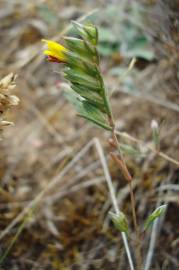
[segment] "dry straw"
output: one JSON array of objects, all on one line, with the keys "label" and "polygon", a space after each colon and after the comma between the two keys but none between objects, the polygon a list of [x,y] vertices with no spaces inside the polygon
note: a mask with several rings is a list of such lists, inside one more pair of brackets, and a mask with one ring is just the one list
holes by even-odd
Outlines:
[{"label": "dry straw", "polygon": [[10,108],[19,104],[19,98],[15,95],[12,94],[12,92],[16,86],[16,83],[15,83],[17,76],[12,73],[9,74],[2,79],[0,81],[0,131],[6,126],[12,125],[14,123],[6,120],[5,119],[5,115],[9,109]]}]

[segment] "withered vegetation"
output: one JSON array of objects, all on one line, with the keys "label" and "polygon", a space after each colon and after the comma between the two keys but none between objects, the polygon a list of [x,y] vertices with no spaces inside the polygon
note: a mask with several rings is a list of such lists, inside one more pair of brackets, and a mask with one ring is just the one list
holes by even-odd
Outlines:
[{"label": "withered vegetation", "polygon": [[[126,258],[120,235],[116,231],[109,220],[108,211],[112,208],[100,159],[97,150],[94,138],[98,138],[107,154],[109,133],[86,123],[83,119],[76,117],[74,110],[65,99],[63,94],[64,82],[61,78],[60,67],[46,62],[42,54],[41,38],[48,38],[60,41],[61,33],[69,25],[69,21],[76,19],[99,7],[98,22],[102,27],[111,23],[101,12],[107,6],[100,1],[0,1],[0,49],[1,53],[0,70],[0,78],[10,75],[0,82],[0,102],[2,110],[1,126],[7,122],[15,122],[14,126],[3,129],[3,139],[0,144],[0,174],[1,178],[0,199],[0,237],[1,241],[0,252],[2,256],[10,246],[31,205],[35,209],[2,264],[3,270],[16,269],[50,270],[99,269],[126,269]],[[178,190],[179,130],[178,116],[179,112],[178,72],[179,64],[178,42],[179,38],[178,27],[177,1],[159,1],[146,1],[146,23],[141,26],[140,30],[150,35],[152,48],[155,53],[155,58],[151,60],[138,59],[134,74],[128,77],[127,84],[131,86],[131,80],[137,91],[124,91],[123,83],[114,73],[114,67],[127,66],[129,62],[121,52],[112,51],[110,55],[101,57],[102,63],[101,67],[107,87],[111,90],[111,99],[121,142],[130,144],[140,150],[140,154],[130,156],[126,155],[127,164],[134,179],[138,219],[142,225],[145,217],[161,202],[169,204],[166,214],[158,229],[151,269],[179,269],[178,254],[179,247],[178,234]],[[128,217],[132,216],[129,200],[129,191],[123,178],[115,164],[107,157],[109,170],[113,180],[120,208],[124,210]],[[152,133],[150,125],[154,118],[160,125],[160,151],[166,155],[158,155],[153,149]],[[147,255],[150,233],[143,240],[143,257]],[[9,110],[5,119],[3,114],[9,106],[18,104],[17,95],[22,102],[13,110]],[[18,75],[16,82],[19,86],[11,92],[15,77],[11,72]],[[126,10],[124,16],[128,19]]]}]

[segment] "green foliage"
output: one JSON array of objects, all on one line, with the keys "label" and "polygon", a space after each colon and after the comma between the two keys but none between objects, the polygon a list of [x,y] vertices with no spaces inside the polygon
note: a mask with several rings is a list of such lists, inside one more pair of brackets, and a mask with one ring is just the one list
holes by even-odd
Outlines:
[{"label": "green foliage", "polygon": [[154,210],[151,215],[150,214],[145,222],[144,226],[144,230],[148,229],[156,219],[160,217],[162,215],[163,215],[166,209],[167,205],[161,205],[161,206]]},{"label": "green foliage", "polygon": [[156,148],[156,150],[159,150],[160,144],[160,139],[159,128],[158,123],[154,120],[152,120],[151,124],[152,132],[152,136],[154,144]]},{"label": "green foliage", "polygon": [[70,82],[71,86],[71,90],[66,95],[69,101],[74,105],[80,116],[92,122],[105,129],[110,130],[111,128],[108,124],[108,118],[111,114],[109,106],[108,99],[101,74],[99,68],[99,58],[96,46],[98,42],[98,34],[97,29],[94,25],[90,24],[83,25],[75,22],[73,22],[76,32],[79,38],[69,37],[65,37],[65,43],[68,50],[66,54],[67,58],[66,66],[64,70],[65,78]]},{"label": "green foliage", "polygon": [[83,98],[79,95],[78,95],[73,91],[69,90],[65,92],[65,95],[68,100],[76,109],[78,113],[78,115],[90,121],[103,128],[107,130],[111,130],[111,128],[107,123],[104,113],[99,110],[96,105],[92,104],[93,103],[88,100],[88,101],[84,98]]},{"label": "green foliage", "polygon": [[[83,61],[85,60],[90,63],[91,62],[98,63],[98,56],[97,54],[96,47],[92,46],[89,42],[87,42],[84,40],[72,37],[65,37],[65,42],[70,51],[69,54],[69,60],[75,60],[72,58],[76,56],[76,57],[80,56],[80,60],[82,57]],[[71,53],[72,51],[73,53],[73,54]]]},{"label": "green foliage", "polygon": [[138,148],[132,146],[128,144],[120,143],[120,149],[122,152],[123,153],[130,156],[139,156],[141,154]]},{"label": "green foliage", "polygon": [[77,22],[74,21],[72,22],[77,32],[77,34],[79,34],[83,40],[86,40],[93,45],[96,46],[98,42],[98,33],[97,29],[93,24],[89,24],[83,25]]},{"label": "green foliage", "polygon": [[134,40],[129,42],[127,47],[123,53],[123,54],[126,58],[130,58],[137,57],[142,58],[146,60],[150,61],[154,59],[154,53],[150,47],[149,46],[149,42],[150,42],[146,36],[140,36],[134,39]]},{"label": "green foliage", "polygon": [[118,214],[117,214],[110,212],[109,213],[113,223],[115,227],[118,231],[128,233],[128,222],[126,217],[124,213],[120,211]]},{"label": "green foliage", "polygon": [[51,26],[56,26],[58,22],[58,17],[56,13],[55,13],[53,9],[49,8],[49,6],[44,2],[45,3],[41,2],[42,3],[38,2],[40,3],[37,7],[37,9],[38,13],[45,22]]},{"label": "green foliage", "polygon": [[135,2],[132,2],[129,7],[128,1],[121,1],[117,8],[116,5],[109,5],[107,9],[101,13],[99,15],[95,20],[100,24],[105,21],[99,29],[99,51],[101,55],[106,56],[110,56],[115,53],[117,53],[126,59],[127,58],[132,58],[137,57],[142,58],[149,61],[153,60],[155,56],[151,44],[151,38],[149,34],[144,30],[144,26],[145,10],[141,8],[141,5]]}]

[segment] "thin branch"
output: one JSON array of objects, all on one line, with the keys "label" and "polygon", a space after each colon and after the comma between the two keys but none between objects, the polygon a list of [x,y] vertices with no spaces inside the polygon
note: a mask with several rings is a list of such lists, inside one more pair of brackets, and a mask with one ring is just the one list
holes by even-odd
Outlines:
[{"label": "thin branch", "polygon": [[126,138],[133,142],[143,145],[152,152],[166,160],[178,166],[179,168],[179,161],[178,161],[164,153],[160,151],[157,152],[153,147],[152,149],[152,146],[146,144],[142,141],[132,136],[125,132],[123,132],[115,131],[116,134],[124,138]]},{"label": "thin branch", "polygon": [[[96,137],[95,139],[95,145],[100,158],[107,184],[108,184],[109,191],[110,193],[111,199],[114,209],[117,215],[120,211],[118,206],[112,181],[108,168],[104,153],[101,145],[99,140]],[[126,234],[127,233],[121,232],[122,238],[126,252],[130,267],[131,270],[134,270],[134,266],[130,250]]]},{"label": "thin branch", "polygon": [[120,144],[116,135],[115,128],[115,123],[113,117],[112,110],[109,116],[108,115],[108,120],[110,125],[112,129],[112,140],[109,140],[110,145],[116,150],[118,151],[118,155],[117,155],[112,152],[111,151],[111,156],[116,163],[120,169],[123,175],[129,186],[132,214],[134,226],[136,233],[136,239],[137,237],[136,246],[136,257],[137,257],[136,261],[137,265],[137,269],[139,270],[141,269],[142,261],[141,242],[139,227],[137,222],[137,218],[135,206],[135,199],[131,183],[133,179],[132,178],[127,167],[125,160],[124,160],[122,152],[120,148]]}]

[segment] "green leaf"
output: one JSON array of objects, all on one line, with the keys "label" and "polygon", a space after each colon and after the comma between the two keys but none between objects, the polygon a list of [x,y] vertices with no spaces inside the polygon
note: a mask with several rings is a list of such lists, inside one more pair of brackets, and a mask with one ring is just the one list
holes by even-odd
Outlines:
[{"label": "green leaf", "polygon": [[58,18],[57,13],[52,10],[52,8],[49,8],[50,6],[46,4],[39,4],[41,5],[37,6],[37,11],[39,14],[39,15],[43,21],[49,25],[49,26],[54,27],[56,26],[58,22]]},{"label": "green leaf", "polygon": [[92,61],[97,62],[98,59],[97,54],[96,47],[93,46],[89,44],[89,42],[84,40],[72,37],[64,37],[66,46],[69,50],[69,52],[73,52],[72,51],[81,58],[82,57],[86,59],[91,62]]},{"label": "green leaf", "polygon": [[83,38],[81,39],[86,39],[88,41],[93,45],[97,45],[98,41],[98,32],[96,27],[92,24],[87,24],[83,25],[78,22],[74,21],[72,21],[73,24],[75,29],[76,29],[78,34]]},{"label": "green leaf", "polygon": [[140,155],[140,153],[139,149],[136,148],[130,145],[126,144],[124,144],[120,143],[120,150],[125,154],[129,154],[127,155],[133,156]]},{"label": "green leaf", "polygon": [[117,214],[110,212],[109,213],[115,227],[115,228],[121,232],[129,233],[128,232],[128,222],[126,217],[124,213],[120,211],[118,214]]},{"label": "green leaf", "polygon": [[166,209],[167,205],[161,205],[161,206],[154,210],[152,213],[147,219],[144,224],[144,230],[148,229],[150,227],[154,221],[162,215],[163,215]]},{"label": "green leaf", "polygon": [[113,43],[117,43],[118,41],[118,35],[117,37],[113,31],[111,31],[111,29],[103,27],[99,27],[99,42],[104,42]]},{"label": "green leaf", "polygon": [[160,139],[159,128],[158,124],[156,120],[152,120],[151,124],[152,132],[153,141],[156,148],[157,149],[159,149],[160,145]]},{"label": "green leaf", "polygon": [[79,115],[91,121],[101,127],[107,130],[111,130],[111,128],[108,124],[104,115],[101,111],[94,106],[88,102],[87,101],[83,101],[82,103],[83,107]]},{"label": "green leaf", "polygon": [[139,57],[145,59],[149,61],[153,60],[155,56],[151,46],[150,45],[149,41],[146,37],[142,36],[135,40],[131,41],[126,49],[123,53],[124,56],[131,58],[135,57]]},{"label": "green leaf", "polygon": [[67,52],[69,53],[66,53],[68,59],[68,63],[65,65],[73,69],[78,71],[76,72],[83,72],[88,75],[95,77],[98,77],[99,75],[99,70],[98,70],[96,62],[92,62],[90,58],[90,60],[82,57],[78,55],[71,52]]},{"label": "green leaf", "polygon": [[114,45],[109,43],[100,43],[98,47],[99,54],[102,56],[107,57],[111,56],[116,53],[119,53],[119,49],[117,44],[117,47],[114,43]]},{"label": "green leaf", "polygon": [[107,112],[107,108],[106,110],[104,102],[103,100],[99,94],[97,92],[91,91],[88,89],[84,87],[80,87],[82,86],[76,84],[72,84],[71,88],[82,97],[86,99],[89,103],[93,104],[95,107],[99,108],[102,112],[106,113]]},{"label": "green leaf", "polygon": [[111,130],[111,128],[108,124],[105,116],[98,108],[87,101],[85,100],[87,99],[82,98],[79,96],[75,94],[75,92],[68,90],[69,91],[65,91],[65,95],[69,102],[73,104],[80,116],[86,119],[107,130]]},{"label": "green leaf", "polygon": [[90,56],[91,54],[91,56],[96,53],[95,47],[90,45],[89,42],[85,41],[84,40],[73,37],[64,37],[65,43],[66,43],[68,48],[70,49],[68,50],[74,50],[78,52],[79,54],[84,53],[85,55],[86,51],[87,51]]},{"label": "green leaf", "polygon": [[84,29],[85,31],[88,35],[90,41],[94,46],[97,45],[98,41],[98,31],[95,25],[94,25],[90,23],[89,23],[85,25],[84,24]]},{"label": "green leaf", "polygon": [[99,80],[95,78],[84,73],[83,71],[79,70],[75,70],[67,68],[66,70],[65,68],[65,78],[69,80],[70,82],[75,84],[75,83],[86,87],[87,88],[93,89],[93,91],[98,91],[102,90],[101,87]]}]

